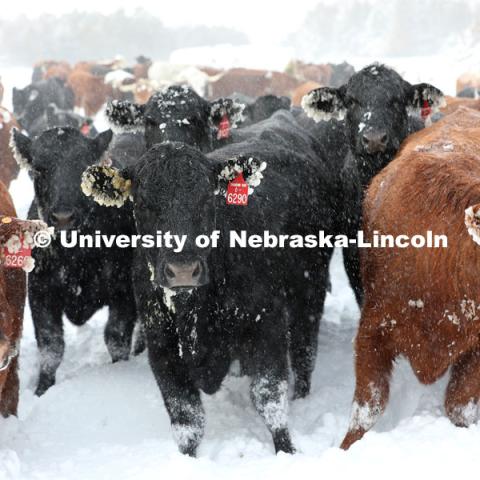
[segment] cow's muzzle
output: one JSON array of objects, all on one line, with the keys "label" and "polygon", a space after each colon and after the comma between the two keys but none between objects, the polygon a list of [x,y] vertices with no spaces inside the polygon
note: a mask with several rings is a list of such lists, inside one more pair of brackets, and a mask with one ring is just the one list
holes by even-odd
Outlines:
[{"label": "cow's muzzle", "polygon": [[169,288],[190,288],[202,286],[208,283],[208,275],[207,268],[202,259],[198,258],[193,260],[180,262],[176,261],[167,261],[163,263],[161,279],[163,286]]}]

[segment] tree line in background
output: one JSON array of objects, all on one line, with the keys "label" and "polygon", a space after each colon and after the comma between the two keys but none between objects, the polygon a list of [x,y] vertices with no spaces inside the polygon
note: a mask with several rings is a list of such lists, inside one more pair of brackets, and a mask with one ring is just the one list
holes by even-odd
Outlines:
[{"label": "tree line in background", "polygon": [[235,45],[249,43],[244,33],[229,28],[200,26],[169,28],[165,26],[160,19],[141,9],[128,16],[124,11],[120,10],[110,15],[103,15],[99,13],[76,12],[57,16],[45,14],[33,19],[23,16],[10,20],[0,20],[0,59],[16,65],[31,64],[41,59],[59,59],[75,62],[81,60],[98,60],[110,58],[118,53],[130,60],[141,54],[159,60],[166,60],[173,50],[180,48],[228,43]]},{"label": "tree line in background", "polygon": [[302,52],[305,58],[327,58],[337,55],[370,56],[401,56],[434,55],[439,53],[452,46],[480,41],[480,4],[470,0],[396,0],[373,2],[369,0],[346,0],[334,3],[323,1],[308,14],[301,29],[288,37],[287,44],[295,48],[296,52]]}]

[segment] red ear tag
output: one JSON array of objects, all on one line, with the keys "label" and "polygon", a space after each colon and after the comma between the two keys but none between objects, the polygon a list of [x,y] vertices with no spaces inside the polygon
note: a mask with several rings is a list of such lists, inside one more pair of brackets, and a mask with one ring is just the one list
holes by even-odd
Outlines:
[{"label": "red ear tag", "polygon": [[23,239],[19,239],[22,243],[22,247],[15,253],[10,253],[5,245],[3,248],[3,266],[7,268],[23,268],[25,264],[27,258],[31,257],[32,247],[23,247]]},{"label": "red ear tag", "polygon": [[88,123],[84,123],[81,127],[80,130],[83,135],[86,136],[89,134],[90,130],[90,125]]},{"label": "red ear tag", "polygon": [[219,140],[229,138],[230,134],[230,127],[231,127],[229,118],[227,114],[225,114],[222,118],[219,124],[218,128],[217,139]]},{"label": "red ear tag", "polygon": [[423,106],[421,109],[421,118],[424,120],[431,115],[432,111],[432,109],[429,104],[427,100],[424,100],[423,105]]},{"label": "red ear tag", "polygon": [[226,200],[227,205],[237,205],[246,206],[248,203],[248,185],[245,181],[242,172],[236,178],[229,182],[227,189]]}]

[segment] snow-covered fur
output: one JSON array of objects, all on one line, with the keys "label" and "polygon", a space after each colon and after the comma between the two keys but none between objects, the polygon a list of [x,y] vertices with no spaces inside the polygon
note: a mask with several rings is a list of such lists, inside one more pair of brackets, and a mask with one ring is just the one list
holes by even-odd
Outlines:
[{"label": "snow-covered fur", "polygon": [[[218,99],[211,103],[202,98],[191,88],[185,85],[175,85],[153,94],[145,105],[141,105],[128,102],[112,102],[107,108],[106,114],[113,129],[118,132],[144,129],[147,147],[167,141],[180,141],[197,147],[204,151],[209,151],[228,142],[229,138],[218,140],[217,135],[220,123],[225,115],[229,118],[230,128],[236,128],[243,118],[242,114],[244,106],[230,99]],[[149,119],[145,126],[145,118]]]},{"label": "snow-covered fur", "polygon": [[[136,299],[148,347],[150,363],[162,393],[180,451],[194,456],[204,432],[205,416],[199,391],[212,394],[219,390],[232,362],[239,359],[243,371],[252,378],[251,391],[252,402],[271,433],[276,451],[294,452],[287,425],[288,357],[295,377],[294,395],[297,399],[308,394],[316,352],[319,320],[322,314],[331,249],[288,249],[281,252],[266,248],[229,248],[229,230],[257,233],[267,230],[274,234],[317,234],[319,229],[334,233],[335,229],[335,206],[338,196],[331,173],[318,158],[312,147],[316,142],[297,124],[290,112],[280,111],[253,130],[247,140],[229,145],[206,154],[190,146],[176,142],[156,144],[145,153],[136,165],[120,172],[123,178],[132,180],[131,193],[138,232],[153,234],[158,230],[184,233],[187,237],[183,251],[175,253],[169,249],[138,249],[133,270]],[[227,205],[224,196],[214,194],[220,185],[234,178],[240,170],[255,186],[263,176],[246,206]],[[198,235],[209,235],[216,230],[223,232],[216,249],[199,248],[194,241]],[[191,280],[179,284],[176,280],[176,271],[192,271]],[[252,296],[251,284],[255,282],[255,291]]]},{"label": "snow-covered fur", "polygon": [[[326,126],[306,126],[311,132],[319,131],[318,140],[329,145],[328,163],[339,172],[343,205],[338,208],[339,220],[343,225],[343,233],[351,238],[356,238],[357,231],[361,229],[362,200],[364,191],[374,176],[380,172],[394,157],[403,141],[409,133],[419,129],[417,119],[409,116],[409,111],[417,114],[427,105],[432,112],[444,104],[443,93],[434,86],[424,83],[411,85],[392,69],[382,64],[372,64],[355,73],[346,84],[338,88],[324,87],[315,89],[304,97],[302,104],[306,114],[317,122],[325,122]],[[359,255],[357,246],[353,245],[343,250],[345,267],[360,306],[362,302],[362,288],[359,270]],[[344,155],[344,159],[339,161],[339,151]],[[343,119],[339,126],[338,119]]]},{"label": "snow-covered fur", "polygon": [[[82,173],[89,166],[99,163],[107,150],[112,138],[112,131],[106,131],[91,139],[84,136],[76,129],[69,127],[49,129],[34,140],[14,131],[12,143],[17,154],[32,174],[35,192],[35,197],[29,212],[29,219],[40,218],[56,228],[57,235],[48,248],[34,249],[32,253],[36,266],[29,278],[29,299],[40,355],[40,375],[35,394],[40,395],[55,383],[55,374],[62,358],[64,347],[62,320],[63,313],[74,325],[82,325],[98,310],[104,306],[110,307],[109,319],[105,328],[105,341],[113,361],[127,359],[130,351],[131,336],[136,318],[136,313],[131,282],[131,269],[132,253],[131,249],[107,248],[64,248],[59,241],[58,232],[76,230],[81,234],[94,234],[97,230],[104,234],[131,234],[134,230],[133,219],[129,208],[115,209],[115,214],[84,195],[80,187]],[[120,191],[128,190],[126,182],[113,178]],[[83,187],[88,189],[88,181]]]}]

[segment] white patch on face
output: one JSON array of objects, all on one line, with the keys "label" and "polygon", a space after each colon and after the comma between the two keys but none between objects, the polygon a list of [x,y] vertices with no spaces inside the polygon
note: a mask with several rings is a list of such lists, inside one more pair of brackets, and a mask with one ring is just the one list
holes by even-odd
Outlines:
[{"label": "white patch on face", "polygon": [[364,129],[366,125],[364,122],[360,122],[358,128],[358,132],[361,133]]},{"label": "white patch on face", "polygon": [[175,313],[175,305],[173,299],[176,295],[177,292],[171,289],[164,287],[163,290],[163,300],[165,305],[168,309],[170,312]]}]

